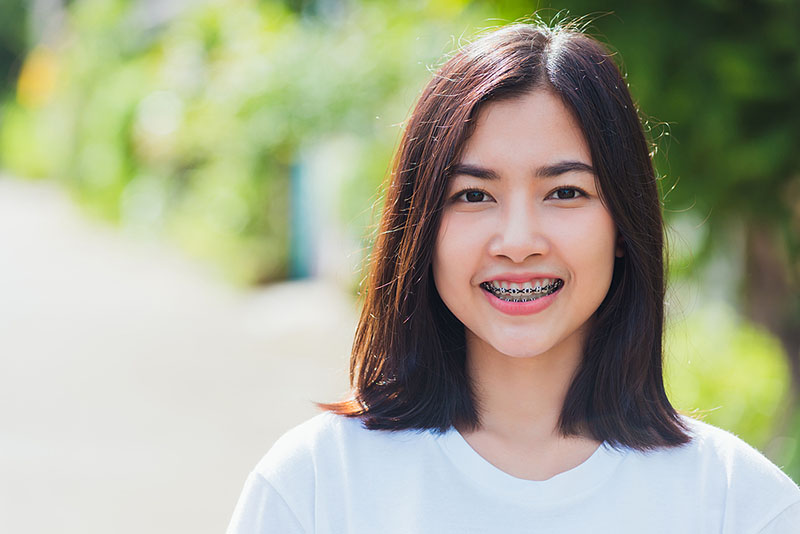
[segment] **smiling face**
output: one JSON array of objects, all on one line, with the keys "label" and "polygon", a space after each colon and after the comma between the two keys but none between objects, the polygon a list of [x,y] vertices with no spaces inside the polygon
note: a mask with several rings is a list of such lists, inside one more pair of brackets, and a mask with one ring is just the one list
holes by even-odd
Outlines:
[{"label": "smiling face", "polygon": [[434,253],[433,270],[435,285],[446,307],[465,325],[468,355],[480,351],[495,351],[511,357],[557,356],[567,351],[574,356],[581,354],[588,323],[610,288],[615,256],[620,254],[615,223],[599,197],[588,146],[578,123],[557,96],[545,90],[536,90],[521,97],[489,103],[478,114],[475,130],[466,143],[449,183]]}]

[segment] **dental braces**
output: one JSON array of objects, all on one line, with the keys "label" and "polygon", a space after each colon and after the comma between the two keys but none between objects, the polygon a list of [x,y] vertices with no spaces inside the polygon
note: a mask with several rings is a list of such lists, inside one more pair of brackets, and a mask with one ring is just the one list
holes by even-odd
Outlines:
[{"label": "dental braces", "polygon": [[508,300],[511,302],[525,302],[535,300],[543,296],[547,296],[563,286],[563,281],[559,279],[552,284],[537,287],[517,289],[518,288],[497,288],[488,283],[483,284],[485,288],[494,294],[499,297],[508,297],[518,295],[532,295],[534,298],[516,298]]}]

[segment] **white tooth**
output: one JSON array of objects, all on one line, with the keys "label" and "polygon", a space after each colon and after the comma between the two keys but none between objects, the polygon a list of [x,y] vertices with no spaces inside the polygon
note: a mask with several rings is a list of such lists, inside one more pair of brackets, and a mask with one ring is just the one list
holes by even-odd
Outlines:
[{"label": "white tooth", "polygon": [[508,285],[509,288],[517,289],[521,289],[521,284],[509,282]]},{"label": "white tooth", "polygon": [[489,282],[489,284],[494,288],[498,288],[500,287],[500,283],[497,281],[493,281],[495,280]]},{"label": "white tooth", "polygon": [[532,284],[530,281],[523,283],[523,288],[526,289],[532,289]]},{"label": "white tooth", "polygon": [[508,283],[505,281],[501,281],[500,283],[500,287],[503,289],[507,289],[508,287]]},{"label": "white tooth", "polygon": [[538,289],[542,288],[543,282],[541,279],[537,279],[534,284],[533,287],[534,287]]}]

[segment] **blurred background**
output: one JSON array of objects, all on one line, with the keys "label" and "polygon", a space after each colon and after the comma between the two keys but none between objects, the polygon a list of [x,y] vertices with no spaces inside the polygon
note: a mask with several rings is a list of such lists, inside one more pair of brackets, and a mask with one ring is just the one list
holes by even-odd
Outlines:
[{"label": "blurred background", "polygon": [[800,481],[800,75],[800,3],[792,0],[633,2],[570,1],[182,0],[1,0],[0,5],[0,447],[0,532],[212,533],[224,530],[248,471],[282,432],[316,413],[312,401],[336,400],[347,388],[347,358],[356,320],[358,287],[381,197],[380,187],[409,109],[442,57],[479,31],[537,13],[546,21],[591,15],[590,31],[617,51],[652,138],[669,226],[671,288],[668,293],[667,382],[675,405],[739,435]]}]

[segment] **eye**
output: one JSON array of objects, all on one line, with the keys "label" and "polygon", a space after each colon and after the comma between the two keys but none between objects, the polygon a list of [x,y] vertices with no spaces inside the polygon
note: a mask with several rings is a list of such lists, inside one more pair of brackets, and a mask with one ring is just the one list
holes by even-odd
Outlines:
[{"label": "eye", "polygon": [[491,199],[491,196],[486,192],[482,190],[478,189],[468,189],[459,192],[453,197],[455,201],[470,203],[479,203],[487,201]]},{"label": "eye", "polygon": [[585,192],[580,189],[576,187],[562,187],[555,190],[549,194],[547,198],[553,198],[557,200],[569,200],[581,197],[587,196]]}]

